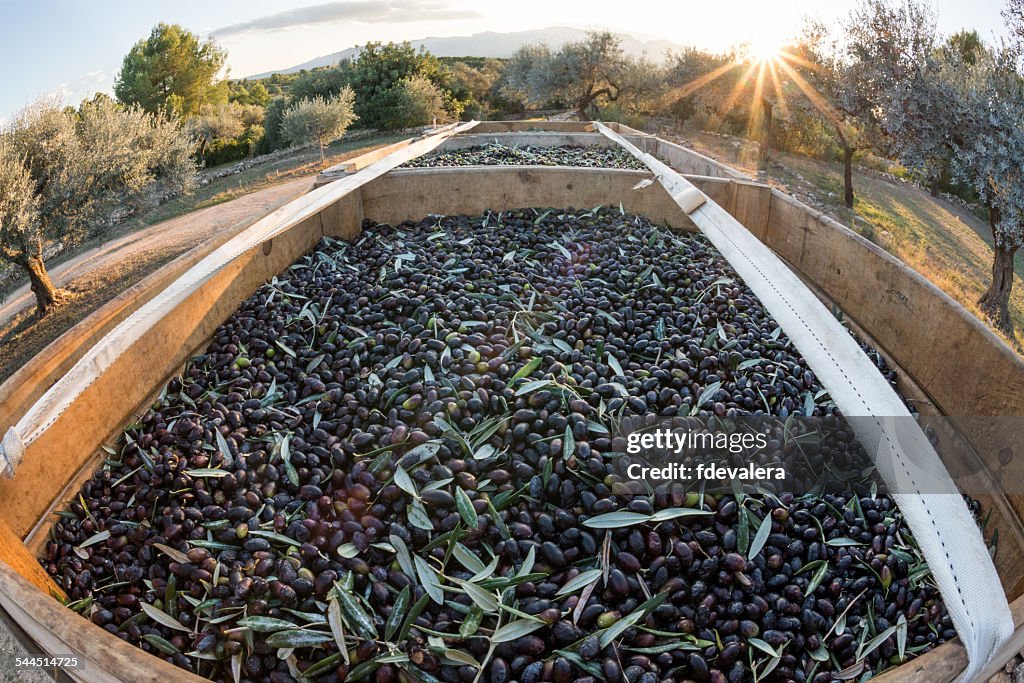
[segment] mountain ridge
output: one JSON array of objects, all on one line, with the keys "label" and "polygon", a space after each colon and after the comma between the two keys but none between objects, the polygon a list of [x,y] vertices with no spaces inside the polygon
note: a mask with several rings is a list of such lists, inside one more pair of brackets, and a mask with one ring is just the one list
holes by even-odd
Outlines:
[{"label": "mountain ridge", "polygon": [[[486,31],[464,36],[430,36],[409,41],[417,49],[421,47],[439,57],[509,57],[523,44],[544,43],[556,48],[568,42],[580,40],[587,36],[586,30],[563,26],[552,26],[546,28],[512,32]],[[640,40],[626,33],[615,33],[621,39],[623,50],[627,55],[635,57],[645,56],[654,61],[662,61],[666,50],[679,49],[681,45],[665,39]],[[358,54],[360,46],[353,46],[341,51],[317,57],[297,65],[248,76],[247,80],[257,80],[276,74],[289,74],[324,66],[332,66],[345,59],[351,59]]]}]

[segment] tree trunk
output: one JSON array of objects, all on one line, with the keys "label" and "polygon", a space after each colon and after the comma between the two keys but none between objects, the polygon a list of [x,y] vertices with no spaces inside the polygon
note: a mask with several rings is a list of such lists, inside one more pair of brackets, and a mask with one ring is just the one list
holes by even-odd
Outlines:
[{"label": "tree trunk", "polygon": [[993,231],[995,253],[992,270],[992,280],[988,289],[978,301],[982,311],[992,322],[996,327],[1008,334],[1012,334],[1012,326],[1010,318],[1008,305],[1013,283],[1014,273],[1014,260],[1017,247],[1005,244],[996,231],[996,226],[999,220],[999,213],[997,209],[989,208],[990,224]]},{"label": "tree trunk", "polygon": [[852,163],[855,151],[852,147],[846,146],[843,151],[844,153],[843,159],[844,163],[844,203],[847,208],[852,209],[854,205],[854,195],[852,175]]},{"label": "tree trunk", "polygon": [[322,143],[318,143],[319,148],[321,157],[321,166],[322,168],[325,164],[325,156],[324,147]]},{"label": "tree trunk", "polygon": [[929,192],[930,196],[934,198],[938,198],[940,193],[940,184],[941,178],[937,175],[931,179],[929,186]]},{"label": "tree trunk", "polygon": [[52,282],[47,272],[41,256],[30,256],[19,262],[20,266],[25,269],[29,277],[31,290],[35,295],[37,303],[37,314],[41,317],[45,315],[58,300],[58,291]]},{"label": "tree trunk", "polygon": [[760,160],[765,161],[769,159],[774,140],[773,113],[773,104],[766,98],[762,98],[763,122],[763,137],[759,149],[759,156]]}]

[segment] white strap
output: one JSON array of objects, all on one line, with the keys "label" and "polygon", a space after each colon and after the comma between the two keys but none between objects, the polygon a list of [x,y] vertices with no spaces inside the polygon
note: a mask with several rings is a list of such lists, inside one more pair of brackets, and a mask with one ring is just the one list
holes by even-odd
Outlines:
[{"label": "white strap", "polygon": [[471,129],[477,122],[471,121],[422,138],[353,174],[314,190],[261,219],[204,258],[109,332],[33,405],[4,438],[0,453],[0,472],[11,478],[27,447],[55,422],[66,409],[128,348],[139,340],[161,319],[183,300],[203,286],[213,275],[248,251],[323,210],[345,195],[407,161],[432,150],[454,135]]},{"label": "white strap", "polygon": [[874,453],[880,472],[908,524],[930,568],[970,662],[958,681],[973,681],[1012,634],[1013,624],[1006,597],[978,526],[943,463],[919,427],[908,428],[912,419],[902,401],[848,332],[781,259],[710,198],[701,204],[692,201],[694,186],[660,160],[641,151],[600,123],[596,128],[646,163],[672,197],[688,198],[690,219],[721,253],[777,321],[825,387],[869,454]]}]

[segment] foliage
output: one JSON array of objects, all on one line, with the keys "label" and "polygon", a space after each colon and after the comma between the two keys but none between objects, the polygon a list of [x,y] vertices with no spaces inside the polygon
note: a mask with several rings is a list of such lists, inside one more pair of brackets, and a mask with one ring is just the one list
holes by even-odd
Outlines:
[{"label": "foliage", "polygon": [[218,105],[205,105],[198,115],[187,120],[186,128],[196,141],[198,158],[209,166],[245,158],[253,153],[256,145],[263,136],[264,108],[254,105],[243,105],[236,101]]},{"label": "foliage", "polygon": [[204,104],[217,104],[227,99],[227,83],[214,81],[226,61],[226,53],[212,40],[200,41],[197,35],[176,24],[159,23],[152,31],[149,37],[136,43],[125,57],[114,86],[118,100],[126,104],[137,104],[150,113],[165,111],[180,116],[196,114]]},{"label": "foliage", "polygon": [[284,114],[288,107],[288,100],[284,97],[277,97],[272,99],[265,109],[263,125],[264,133],[254,149],[257,154],[265,154],[288,146],[288,142],[281,133],[281,125]]},{"label": "foliage", "polygon": [[234,81],[229,84],[229,101],[245,105],[253,105],[261,107],[265,107],[271,99],[271,95],[262,81],[249,82],[245,80]]},{"label": "foliage", "polygon": [[626,57],[621,46],[621,40],[610,32],[589,32],[587,39],[567,43],[555,51],[545,45],[524,46],[515,53],[506,67],[507,86],[510,97],[519,97],[529,104],[539,106],[554,102],[563,102],[575,109],[581,117],[587,117],[587,111],[592,105],[618,101],[625,94],[639,95],[645,85],[649,85],[646,78],[652,68],[648,63]]},{"label": "foliage", "polygon": [[454,99],[463,104],[463,119],[499,119],[505,116],[523,114],[523,103],[506,97],[503,92],[505,60],[490,58],[442,58],[442,62],[448,67],[450,74],[448,85]]},{"label": "foliage", "polygon": [[312,99],[318,96],[328,99],[338,96],[341,92],[351,81],[351,62],[344,61],[332,67],[315,69],[301,72],[288,86],[287,91],[292,103],[307,99]]},{"label": "foliage", "polygon": [[[42,264],[43,248],[51,241],[72,244],[102,231],[113,212],[131,212],[168,195],[188,191],[194,178],[195,168],[191,158],[191,143],[174,120],[147,113],[137,106],[125,107],[103,96],[82,103],[78,111],[60,107],[56,101],[39,101],[18,114],[2,135],[4,224],[0,230],[1,257],[27,270],[41,313],[56,301],[56,294]],[[14,167],[20,163],[31,182],[26,185],[24,175]]]},{"label": "foliage", "polygon": [[394,130],[429,125],[436,121],[444,121],[448,115],[442,93],[436,85],[424,76],[416,75],[404,79],[395,86],[386,91],[383,99],[386,104],[380,126],[387,130]]},{"label": "foliage", "polygon": [[355,60],[348,64],[342,63],[337,69],[349,72],[349,83],[355,94],[355,110],[363,127],[390,130],[394,120],[390,115],[391,106],[406,99],[407,93],[400,92],[407,87],[403,83],[408,79],[416,77],[427,80],[439,89],[444,100],[444,108],[451,118],[457,118],[461,111],[461,104],[452,98],[447,88],[448,72],[434,56],[422,49],[417,50],[409,43],[388,43],[370,42],[361,49]]},{"label": "foliage", "polygon": [[353,111],[353,103],[355,95],[351,88],[346,87],[337,97],[329,100],[319,96],[296,103],[284,113],[281,125],[281,134],[291,145],[316,144],[320,150],[322,163],[324,159],[323,150],[327,145],[343,136],[350,125],[358,118]]},{"label": "foliage", "polygon": [[40,198],[34,194],[34,184],[23,157],[17,150],[8,137],[4,136],[0,140],[0,258],[15,263],[29,255],[41,253],[42,241],[37,214]]}]

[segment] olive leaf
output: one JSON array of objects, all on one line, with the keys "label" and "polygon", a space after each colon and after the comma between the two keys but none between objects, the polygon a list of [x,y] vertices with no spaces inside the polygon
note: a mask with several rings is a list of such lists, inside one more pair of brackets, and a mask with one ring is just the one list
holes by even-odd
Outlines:
[{"label": "olive leaf", "polygon": [[318,645],[334,640],[334,635],[327,633],[303,629],[297,629],[293,630],[273,632],[265,641],[268,646],[272,648],[299,648],[310,647]]},{"label": "olive leaf", "polygon": [[585,526],[598,529],[609,529],[625,527],[650,521],[651,515],[626,511],[616,511],[595,516],[588,519],[583,522]]},{"label": "olive leaf", "polygon": [[410,585],[406,585],[396,598],[385,624],[384,637],[385,641],[390,641],[397,631],[408,608],[411,595]]},{"label": "olive leaf", "polygon": [[499,609],[499,602],[494,594],[470,582],[459,580],[455,580],[461,589],[484,611],[490,613],[496,613]]},{"label": "olive leaf", "polygon": [[297,628],[296,624],[286,620],[268,617],[258,616],[250,616],[241,619],[236,622],[238,626],[244,627],[257,632],[273,632]]},{"label": "olive leaf", "polygon": [[456,543],[451,550],[456,559],[467,569],[476,573],[483,571],[485,567],[482,561],[461,543]]},{"label": "olive leaf", "polygon": [[418,577],[428,596],[436,603],[440,605],[444,605],[444,592],[437,574],[424,559],[417,555],[414,559]]},{"label": "olive leaf", "polygon": [[413,562],[407,546],[403,539],[392,533],[389,537],[390,542],[394,547],[399,565],[408,578],[415,583],[416,579],[416,574]]},{"label": "olive leaf", "polygon": [[581,589],[599,578],[602,573],[602,569],[593,569],[582,572],[574,578],[567,582],[557,591],[556,596],[559,596],[571,593]]},{"label": "olive leaf", "polygon": [[197,469],[184,470],[184,474],[194,478],[219,478],[227,476],[229,472],[223,469],[209,468],[199,468]]},{"label": "olive leaf", "polygon": [[164,611],[150,604],[142,602],[140,606],[147,616],[158,623],[172,629],[191,633],[191,630],[182,624],[176,619],[172,617]]},{"label": "olive leaf", "polygon": [[394,475],[394,483],[405,492],[414,497],[418,497],[419,495],[416,485],[404,468],[400,464],[396,468]]},{"label": "olive leaf", "polygon": [[466,492],[460,487],[455,487],[455,500],[458,511],[462,519],[470,529],[476,529],[478,525],[478,516],[471,500]]},{"label": "olive leaf", "polygon": [[546,625],[544,622],[537,621],[526,619],[521,619],[509,623],[497,629],[491,637],[491,643],[500,643],[509,642],[525,636]]},{"label": "olive leaf", "polygon": [[189,560],[186,554],[162,543],[153,543],[152,545],[173,560],[181,564],[188,564]]},{"label": "olive leaf", "polygon": [[327,613],[327,620],[340,653],[345,653],[346,660],[348,657],[347,646],[345,642],[345,635],[343,621],[342,611],[339,600],[334,596],[329,602]]},{"label": "olive leaf", "polygon": [[165,654],[172,655],[181,654],[181,651],[175,646],[164,638],[154,634],[145,634],[142,638],[151,645]]},{"label": "olive leaf", "polygon": [[339,556],[345,559],[350,559],[359,556],[359,550],[354,543],[348,542],[339,546],[336,551]]},{"label": "olive leaf", "polygon": [[772,517],[770,511],[767,511],[751,543],[748,555],[748,559],[752,560],[761,552],[771,532],[772,522]]}]

